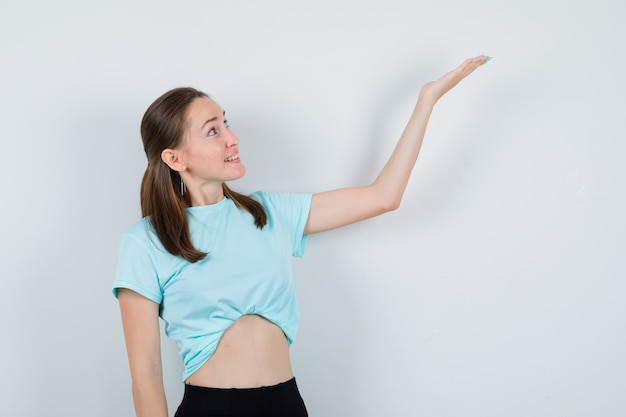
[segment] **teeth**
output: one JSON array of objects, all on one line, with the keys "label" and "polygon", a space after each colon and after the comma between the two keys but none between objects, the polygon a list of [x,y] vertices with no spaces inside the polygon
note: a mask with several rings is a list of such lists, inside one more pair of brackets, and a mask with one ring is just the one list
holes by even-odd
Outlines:
[{"label": "teeth", "polygon": [[236,154],[232,156],[228,158],[227,158],[223,161],[228,162],[229,162],[239,158],[239,154]]}]

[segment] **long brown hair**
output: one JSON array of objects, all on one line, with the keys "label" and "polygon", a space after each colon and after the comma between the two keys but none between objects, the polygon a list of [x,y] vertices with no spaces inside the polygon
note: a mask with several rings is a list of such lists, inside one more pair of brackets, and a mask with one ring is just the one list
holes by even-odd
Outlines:
[{"label": "long brown hair", "polygon": [[[210,98],[207,94],[189,87],[172,89],[153,102],[144,114],[141,125],[141,135],[145,152],[148,160],[148,166],[143,177],[140,194],[142,216],[150,216],[151,223],[165,249],[173,255],[180,256],[193,263],[203,259],[208,253],[197,250],[192,243],[186,214],[186,210],[192,203],[188,192],[181,192],[181,179],[179,173],[171,169],[161,158],[163,150],[176,148],[181,144],[187,127],[186,112],[190,103],[197,98]],[[224,196],[234,202],[236,206],[246,210],[254,217],[255,225],[262,230],[267,221],[266,212],[261,204],[249,197],[233,191],[223,183]]]}]

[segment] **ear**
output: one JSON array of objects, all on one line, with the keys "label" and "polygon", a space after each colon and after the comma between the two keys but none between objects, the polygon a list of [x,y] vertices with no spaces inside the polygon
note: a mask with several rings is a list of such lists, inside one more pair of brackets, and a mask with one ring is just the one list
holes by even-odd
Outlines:
[{"label": "ear", "polygon": [[173,170],[179,172],[183,171],[186,168],[182,159],[182,156],[179,151],[171,149],[164,149],[161,154],[161,159]]}]

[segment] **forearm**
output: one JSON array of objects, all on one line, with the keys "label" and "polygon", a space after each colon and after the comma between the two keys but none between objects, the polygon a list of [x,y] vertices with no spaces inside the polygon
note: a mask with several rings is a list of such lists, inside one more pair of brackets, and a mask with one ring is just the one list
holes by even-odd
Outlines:
[{"label": "forearm", "polygon": [[394,209],[398,207],[407,186],[412,171],[415,164],[421,148],[429,119],[435,103],[433,100],[425,98],[421,94],[407,124],[389,159],[371,186],[375,191],[379,199],[386,202],[385,204],[390,209]]},{"label": "forearm", "polygon": [[392,208],[398,208],[421,147],[429,118],[436,102],[444,95],[477,68],[490,60],[487,56],[482,55],[473,59],[467,59],[459,67],[445,74],[437,80],[427,83],[422,88],[416,106],[406,127],[388,162],[372,185],[376,190],[376,194],[381,195],[386,200],[390,202]]},{"label": "forearm", "polygon": [[157,378],[145,378],[137,380],[133,379],[132,390],[134,404],[137,417],[168,417],[168,409],[164,389],[162,381]]},{"label": "forearm", "polygon": [[321,232],[373,217],[398,208],[420,150],[429,118],[435,101],[425,99],[420,96],[413,112],[389,159],[373,183],[367,186],[338,189],[322,193],[316,193],[313,197],[309,218],[305,230],[306,234]]}]

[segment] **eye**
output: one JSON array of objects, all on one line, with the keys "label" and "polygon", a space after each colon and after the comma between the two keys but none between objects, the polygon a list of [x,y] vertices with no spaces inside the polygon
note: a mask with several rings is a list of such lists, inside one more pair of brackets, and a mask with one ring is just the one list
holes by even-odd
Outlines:
[{"label": "eye", "polygon": [[230,128],[230,124],[229,124],[228,120],[224,120],[224,125],[226,128]]},{"label": "eye", "polygon": [[215,128],[213,128],[208,131],[208,136],[213,136],[217,134],[217,132]]}]

